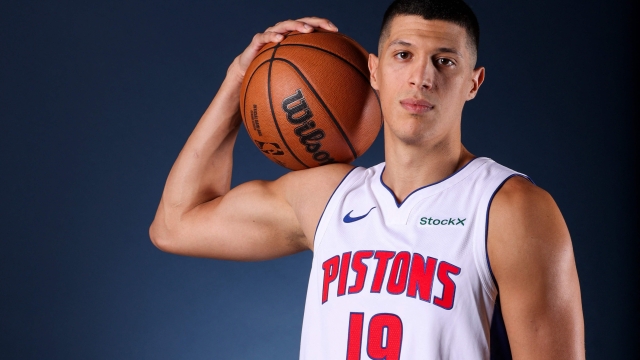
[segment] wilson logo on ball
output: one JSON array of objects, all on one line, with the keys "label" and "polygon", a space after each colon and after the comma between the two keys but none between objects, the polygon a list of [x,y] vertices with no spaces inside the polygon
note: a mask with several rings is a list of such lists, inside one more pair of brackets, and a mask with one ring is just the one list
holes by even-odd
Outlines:
[{"label": "wilson logo on ball", "polygon": [[287,120],[294,125],[298,125],[294,130],[294,132],[304,146],[306,151],[312,154],[312,157],[322,165],[335,162],[327,151],[321,150],[321,140],[325,138],[325,133],[322,129],[317,129],[314,121],[312,120],[313,114],[305,99],[301,89],[297,89],[295,93],[282,101],[282,108],[285,112],[287,116]]}]

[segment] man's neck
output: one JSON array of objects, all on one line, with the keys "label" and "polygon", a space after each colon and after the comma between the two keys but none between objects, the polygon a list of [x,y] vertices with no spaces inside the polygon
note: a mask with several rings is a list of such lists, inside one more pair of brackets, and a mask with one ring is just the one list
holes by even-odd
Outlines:
[{"label": "man's neck", "polygon": [[402,143],[397,139],[393,141],[385,141],[385,169],[382,180],[393,192],[398,202],[402,202],[410,193],[419,188],[442,180],[454,173],[475,157],[464,147],[459,139],[448,139],[416,146]]}]

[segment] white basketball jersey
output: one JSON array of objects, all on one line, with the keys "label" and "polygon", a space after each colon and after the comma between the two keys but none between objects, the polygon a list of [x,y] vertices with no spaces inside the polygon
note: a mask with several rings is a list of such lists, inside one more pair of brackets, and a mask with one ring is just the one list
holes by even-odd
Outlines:
[{"label": "white basketball jersey", "polygon": [[489,266],[486,245],[488,210],[494,195],[508,178],[519,174],[486,158],[476,158],[445,180],[415,190],[401,203],[397,203],[393,194],[383,181],[384,163],[368,169],[354,168],[343,180],[330,199],[316,229],[313,260],[306,301],[300,355],[301,359],[359,360],[372,359],[465,359],[511,358],[499,307],[497,287]]}]

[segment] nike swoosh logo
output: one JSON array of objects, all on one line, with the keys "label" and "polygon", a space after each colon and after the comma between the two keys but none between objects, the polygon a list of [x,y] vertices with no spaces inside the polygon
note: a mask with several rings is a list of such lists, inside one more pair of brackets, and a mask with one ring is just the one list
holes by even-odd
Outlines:
[{"label": "nike swoosh logo", "polygon": [[362,219],[366,217],[375,207],[372,207],[366,214],[359,216],[355,217],[351,217],[350,215],[353,211],[353,210],[348,213],[343,219],[343,222],[347,223],[351,223]]}]

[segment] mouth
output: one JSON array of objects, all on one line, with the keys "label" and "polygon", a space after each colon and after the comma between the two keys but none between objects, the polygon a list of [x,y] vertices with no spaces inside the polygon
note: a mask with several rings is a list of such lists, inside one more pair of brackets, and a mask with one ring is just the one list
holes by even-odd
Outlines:
[{"label": "mouth", "polygon": [[425,100],[409,98],[400,101],[400,103],[403,108],[411,113],[418,114],[422,114],[427,112],[433,109],[434,105]]}]

